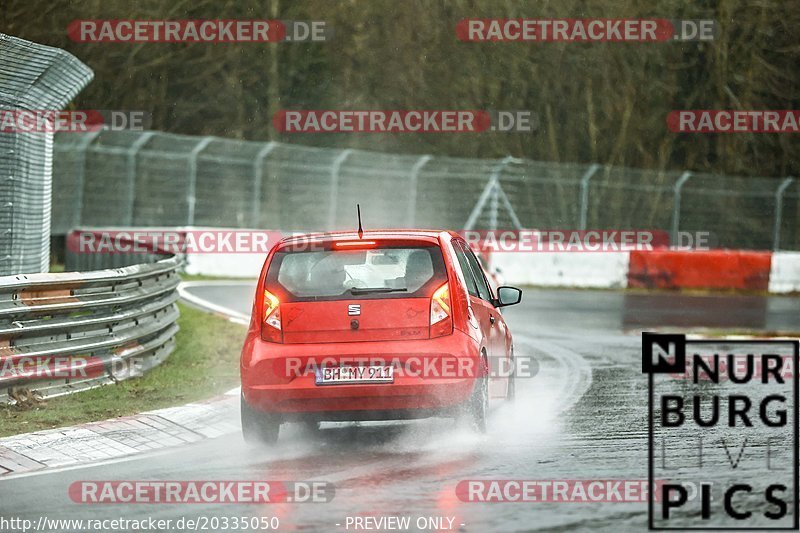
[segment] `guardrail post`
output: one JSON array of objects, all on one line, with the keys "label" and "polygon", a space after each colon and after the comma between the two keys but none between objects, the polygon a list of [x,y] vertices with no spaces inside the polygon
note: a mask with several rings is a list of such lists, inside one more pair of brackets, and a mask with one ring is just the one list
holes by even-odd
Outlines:
[{"label": "guardrail post", "polygon": [[77,147],[80,151],[79,167],[77,189],[77,196],[76,200],[77,208],[77,215],[75,218],[75,227],[80,226],[82,222],[83,201],[84,195],[84,188],[86,168],[86,157],[89,146],[99,135],[104,129],[98,129],[84,135]]},{"label": "guardrail post", "polygon": [[127,153],[127,191],[128,197],[127,212],[125,218],[127,226],[133,225],[134,212],[135,202],[137,165],[136,165],[138,153],[147,143],[153,136],[157,132],[153,131],[146,131],[131,145]]},{"label": "guardrail post", "polygon": [[196,190],[197,168],[197,160],[200,154],[208,145],[213,139],[213,137],[203,137],[192,150],[189,155],[189,180],[187,194],[187,202],[188,206],[187,215],[187,226],[193,226],[195,221]]},{"label": "guardrail post", "polygon": [[580,181],[580,192],[581,193],[579,230],[587,230],[589,191],[589,185],[591,179],[600,167],[600,164],[592,164],[582,177]]},{"label": "guardrail post", "polygon": [[678,245],[677,241],[679,229],[679,224],[681,204],[681,191],[684,184],[692,175],[690,171],[685,171],[676,182],[673,188],[674,196],[671,232],[671,241],[672,245]]},{"label": "guardrail post", "polygon": [[329,205],[328,224],[329,229],[331,230],[335,229],[335,223],[337,210],[339,175],[340,167],[353,151],[352,149],[346,149],[333,161],[331,168],[331,176]]},{"label": "guardrail post", "polygon": [[794,177],[789,176],[783,180],[775,192],[775,215],[773,233],[773,250],[777,252],[780,248],[780,238],[782,217],[783,197],[786,190],[792,183],[794,181]]},{"label": "guardrail post", "polygon": [[410,193],[409,197],[406,221],[408,227],[412,229],[415,225],[416,204],[417,198],[418,178],[422,169],[433,157],[429,155],[424,155],[419,158],[412,167],[409,178],[410,183],[409,184]]},{"label": "guardrail post", "polygon": [[263,175],[263,164],[266,158],[276,146],[276,142],[268,142],[257,154],[253,164],[253,188],[251,202],[251,224],[254,229],[258,227],[260,220],[260,213]]}]

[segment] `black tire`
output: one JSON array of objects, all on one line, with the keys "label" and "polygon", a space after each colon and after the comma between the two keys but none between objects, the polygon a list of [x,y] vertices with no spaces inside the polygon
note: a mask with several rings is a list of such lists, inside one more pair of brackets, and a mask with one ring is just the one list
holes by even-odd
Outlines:
[{"label": "black tire", "polygon": [[250,444],[273,445],[277,442],[280,430],[280,420],[273,416],[255,410],[249,406],[242,395],[240,403],[242,433],[245,441]]},{"label": "black tire", "polygon": [[515,401],[516,395],[515,373],[514,375],[513,371],[508,378],[507,397],[507,402],[512,403]]},{"label": "black tire", "polygon": [[[464,415],[471,428],[478,433],[485,434],[487,430],[488,404],[488,372],[484,367],[483,375],[477,378],[474,389],[470,397],[465,406],[465,411]],[[482,360],[482,364],[486,368],[486,362]]]},{"label": "black tire", "polygon": [[511,363],[511,372],[508,378],[507,397],[507,402],[514,402],[516,395],[515,369],[515,364],[514,360],[513,349],[512,348]]}]

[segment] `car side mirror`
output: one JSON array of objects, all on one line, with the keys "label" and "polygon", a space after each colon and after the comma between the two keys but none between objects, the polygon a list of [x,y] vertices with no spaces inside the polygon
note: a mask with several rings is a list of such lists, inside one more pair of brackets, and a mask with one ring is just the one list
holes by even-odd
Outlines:
[{"label": "car side mirror", "polygon": [[497,303],[499,307],[514,305],[520,303],[522,298],[522,291],[518,288],[510,286],[502,286],[498,288],[498,294]]}]

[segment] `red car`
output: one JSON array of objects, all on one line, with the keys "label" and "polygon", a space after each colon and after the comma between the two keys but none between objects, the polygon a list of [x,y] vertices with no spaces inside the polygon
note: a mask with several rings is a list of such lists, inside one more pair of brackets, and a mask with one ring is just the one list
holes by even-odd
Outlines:
[{"label": "red car", "polygon": [[520,289],[500,286],[494,294],[482,266],[466,242],[453,231],[389,230],[358,233],[330,233],[306,235],[282,240],[269,252],[258,281],[249,328],[241,358],[241,422],[246,441],[276,442],[282,422],[300,421],[316,426],[321,421],[387,420],[442,416],[465,417],[478,431],[485,431],[489,400],[514,398],[513,372],[492,372],[493,367],[513,369],[513,339],[498,308],[521,301]]}]

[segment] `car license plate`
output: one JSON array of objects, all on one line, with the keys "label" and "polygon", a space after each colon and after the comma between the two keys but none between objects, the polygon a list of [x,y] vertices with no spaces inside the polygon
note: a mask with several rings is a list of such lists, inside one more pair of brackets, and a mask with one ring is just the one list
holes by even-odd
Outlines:
[{"label": "car license plate", "polygon": [[316,385],[323,385],[348,384],[365,383],[394,383],[394,366],[338,366],[336,367],[324,367],[316,369]]}]

